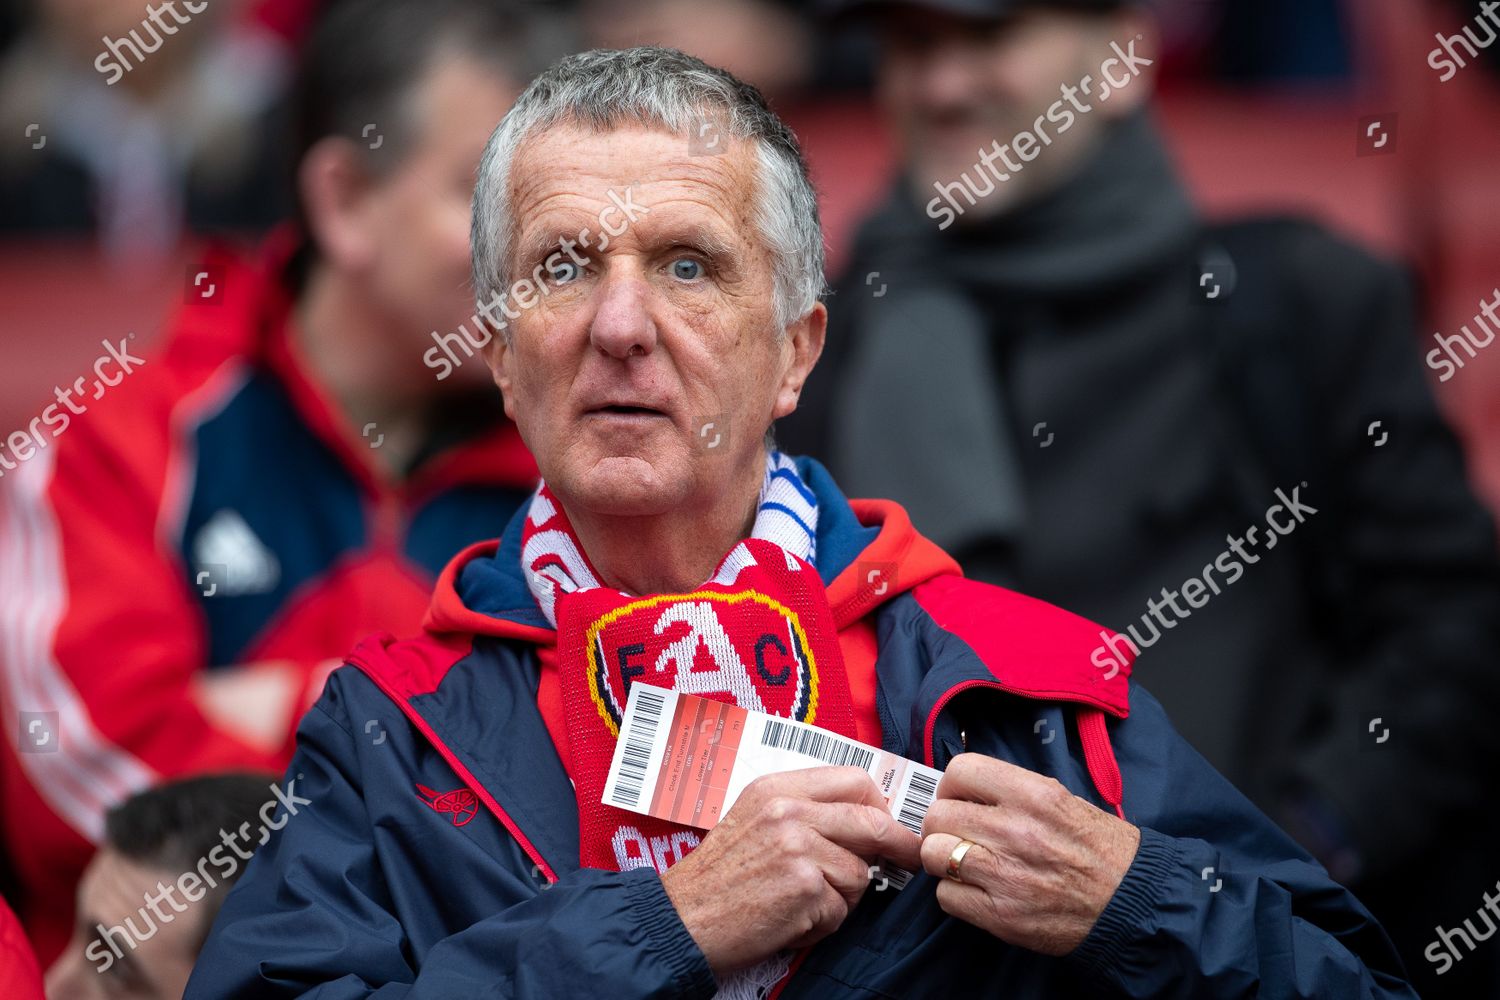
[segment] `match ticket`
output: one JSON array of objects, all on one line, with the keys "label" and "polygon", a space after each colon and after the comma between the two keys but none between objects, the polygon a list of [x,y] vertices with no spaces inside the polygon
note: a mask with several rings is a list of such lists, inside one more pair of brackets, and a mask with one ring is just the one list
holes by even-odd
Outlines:
[{"label": "match ticket", "polygon": [[[856,766],[867,771],[880,789],[896,821],[918,835],[941,778],[941,771],[807,724],[687,694],[639,683],[632,685],[618,741],[604,791],[603,803],[691,827],[710,830],[754,778],[769,774],[821,765]],[[880,871],[897,890],[908,884],[912,873],[885,863]]]}]

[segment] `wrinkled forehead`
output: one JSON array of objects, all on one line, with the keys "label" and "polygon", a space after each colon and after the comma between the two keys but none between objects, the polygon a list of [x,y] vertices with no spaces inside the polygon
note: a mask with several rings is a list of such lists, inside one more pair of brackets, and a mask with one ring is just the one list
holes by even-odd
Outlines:
[{"label": "wrinkled forehead", "polygon": [[[141,931],[149,926],[144,915],[155,915],[149,906],[148,897],[160,897],[161,886],[173,884],[183,873],[126,858],[114,849],[105,846],[91,860],[80,883],[78,897],[78,916],[92,924],[101,922],[107,927],[120,925],[129,917]],[[205,900],[192,902],[182,897],[189,908],[171,920],[158,920],[149,939],[138,941],[134,950],[149,967],[150,960],[172,956],[191,959],[209,909]]]},{"label": "wrinkled forehead", "polygon": [[564,122],[523,138],[515,154],[509,176],[512,233],[518,237],[515,249],[543,238],[537,231],[582,224],[626,200],[646,210],[637,215],[632,227],[652,228],[667,221],[679,226],[694,220],[732,242],[747,243],[757,238],[753,223],[759,182],[758,159],[754,143],[730,136],[711,124],[706,134],[680,133],[639,123],[600,129]]}]

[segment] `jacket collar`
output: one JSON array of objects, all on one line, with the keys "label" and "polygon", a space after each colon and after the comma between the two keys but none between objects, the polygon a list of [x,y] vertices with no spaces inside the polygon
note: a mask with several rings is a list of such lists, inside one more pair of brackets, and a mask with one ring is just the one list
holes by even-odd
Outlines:
[{"label": "jacket collar", "polygon": [[[960,573],[957,564],[934,544],[916,532],[901,506],[887,501],[848,501],[821,464],[806,457],[794,459],[800,476],[819,501],[816,567],[826,587],[836,626],[841,629],[936,575]],[[528,589],[521,567],[521,540],[526,508],[523,504],[498,541],[480,543],[459,554],[442,573],[424,624],[431,633],[468,632],[533,642],[552,642],[552,630]]]},{"label": "jacket collar", "polygon": [[537,469],[515,426],[501,416],[492,427],[444,449],[423,462],[409,481],[397,484],[373,462],[368,442],[346,417],[298,350],[295,337],[295,266],[307,243],[294,225],[287,224],[274,230],[249,260],[220,243],[208,246],[200,267],[213,278],[217,293],[211,298],[184,306],[177,316],[167,350],[188,357],[236,355],[269,374],[280,385],[302,423],[312,431],[368,493],[378,496],[398,489],[415,501],[458,485],[486,485],[524,491],[536,483]]}]

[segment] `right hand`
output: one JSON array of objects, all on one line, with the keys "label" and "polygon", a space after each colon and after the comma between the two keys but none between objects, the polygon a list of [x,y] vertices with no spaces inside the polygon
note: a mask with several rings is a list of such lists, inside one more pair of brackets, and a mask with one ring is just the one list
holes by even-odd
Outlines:
[{"label": "right hand", "polygon": [[865,771],[852,767],[816,767],[764,776],[753,781],[699,846],[660,877],[665,891],[717,976],[753,965],[788,947],[804,948],[835,932],[857,904],[870,883],[870,865],[879,857],[913,871],[920,869],[920,838],[893,819],[877,786]]}]

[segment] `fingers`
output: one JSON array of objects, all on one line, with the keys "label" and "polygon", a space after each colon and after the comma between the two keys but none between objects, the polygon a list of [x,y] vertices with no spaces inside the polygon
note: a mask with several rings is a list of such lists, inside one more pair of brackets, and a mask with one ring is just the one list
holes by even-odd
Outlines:
[{"label": "fingers", "polygon": [[886,810],[882,799],[880,806],[843,803],[807,803],[803,818],[818,834],[846,851],[864,858],[883,858],[904,867],[913,867],[919,863],[920,838],[897,822]]},{"label": "fingers", "polygon": [[858,856],[831,843],[826,843],[826,850],[820,853],[819,861],[827,883],[840,897],[847,908],[846,912],[840,914],[840,920],[856,906],[871,882],[871,865],[862,857]]},{"label": "fingers", "polygon": [[885,799],[869,774],[861,768],[820,766],[763,776],[755,780],[747,789],[759,787],[761,794],[788,796],[819,802],[840,802],[886,808]]},{"label": "fingers", "polygon": [[967,882],[972,881],[971,877],[992,860],[988,855],[988,848],[978,842],[949,833],[936,833],[925,837],[921,842],[920,863],[923,870],[935,877],[951,881],[948,869],[948,862],[957,847],[967,839],[973,844],[962,858],[959,868],[959,876]]},{"label": "fingers", "polygon": [[992,843],[1000,840],[1007,819],[1017,819],[1015,812],[1006,813],[1005,807],[985,805],[962,799],[937,799],[930,807],[923,821],[922,834],[924,838],[937,833],[951,833],[966,839]]},{"label": "fingers", "polygon": [[1025,772],[1021,769],[991,757],[973,753],[963,753],[954,757],[949,764],[939,784],[937,799],[959,799],[999,806],[1003,802],[1002,792],[1012,783],[1004,768]]},{"label": "fingers", "polygon": [[954,757],[941,779],[937,793],[937,799],[957,799],[989,805],[1001,805],[1033,812],[1042,811],[1055,804],[1056,795],[1061,786],[1053,779],[1002,760],[975,753],[964,753]]},{"label": "fingers", "polygon": [[852,897],[846,896],[826,882],[822,890],[822,894],[812,910],[811,928],[790,942],[791,946],[798,949],[808,947],[837,931],[857,903],[859,898],[857,894]]},{"label": "fingers", "polygon": [[942,879],[936,889],[936,899],[941,909],[947,914],[976,926],[987,927],[993,923],[991,916],[994,906],[986,890],[974,885],[956,882],[950,879]]}]

